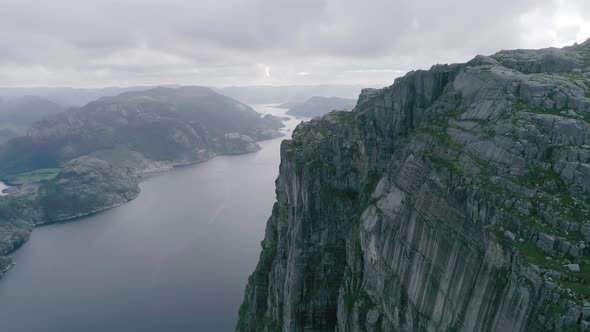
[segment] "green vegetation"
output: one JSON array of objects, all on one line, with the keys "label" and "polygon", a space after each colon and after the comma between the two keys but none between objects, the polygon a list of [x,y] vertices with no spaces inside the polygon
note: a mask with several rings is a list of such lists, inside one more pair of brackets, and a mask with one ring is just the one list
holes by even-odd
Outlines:
[{"label": "green vegetation", "polygon": [[381,178],[381,174],[375,170],[371,170],[368,175],[366,187],[365,185],[365,194],[368,195],[372,194]]},{"label": "green vegetation", "polygon": [[587,87],[586,92],[586,97],[590,98],[590,80],[585,80],[584,83],[586,86]]},{"label": "green vegetation", "polygon": [[429,135],[435,138],[437,142],[455,152],[460,153],[464,152],[464,147],[452,140],[449,136],[446,131],[447,126],[430,126],[428,127],[424,126],[417,129],[416,132]]},{"label": "green vegetation", "polygon": [[6,223],[9,219],[8,213],[9,203],[8,199],[7,199],[4,197],[0,197],[0,224]]},{"label": "green vegetation", "polygon": [[[568,186],[564,180],[552,169],[543,169],[539,167],[533,167],[525,174],[517,179],[522,186],[534,189],[541,189],[548,194],[544,195],[537,195],[532,202],[537,210],[542,209],[546,211],[548,207],[557,212],[562,216],[573,221],[580,222],[584,222],[588,221],[588,208],[584,202],[574,200],[568,191]],[[577,238],[578,241],[583,238]]]},{"label": "green vegetation", "polygon": [[569,276],[569,281],[557,279],[556,282],[577,294],[585,298],[590,298],[590,262],[581,262],[580,267],[580,272],[572,272],[567,269],[559,257],[554,257],[549,259],[545,258],[551,256],[544,252],[533,243],[528,240],[523,242],[515,242],[515,246],[524,254],[528,262],[541,268],[555,270]]},{"label": "green vegetation", "polygon": [[442,158],[436,155],[430,154],[426,155],[426,156],[435,167],[440,168],[445,168],[449,170],[453,173],[463,175],[465,172],[462,167],[457,161],[450,159]]},{"label": "green vegetation", "polygon": [[28,183],[44,181],[52,180],[58,176],[61,172],[61,168],[46,168],[40,169],[34,171],[12,175],[7,178],[7,182],[11,184],[18,185]]},{"label": "green vegetation", "polygon": [[569,281],[565,281],[559,280],[559,283],[564,286],[570,289],[575,293],[583,296],[587,298],[590,298],[590,284],[573,282]]},{"label": "green vegetation", "polygon": [[551,304],[549,307],[550,310],[549,311],[558,315],[559,316],[564,315],[568,312],[565,309],[560,306],[556,304]]},{"label": "green vegetation", "polygon": [[519,100],[514,103],[515,110],[538,114],[543,114],[556,116],[573,119],[580,120],[590,123],[590,116],[583,114],[575,115],[569,114],[567,108],[558,109],[556,108],[550,108],[534,107],[527,104],[522,100]]},{"label": "green vegetation", "polygon": [[355,119],[355,113],[351,111],[333,111],[331,114],[337,121],[343,124],[349,125],[354,123]]},{"label": "green vegetation", "polygon": [[531,240],[527,240],[522,242],[516,241],[515,245],[525,256],[528,262],[541,268],[550,269],[556,270],[562,272],[566,272],[566,270],[562,264],[559,259],[545,259],[549,255],[536,246]]}]

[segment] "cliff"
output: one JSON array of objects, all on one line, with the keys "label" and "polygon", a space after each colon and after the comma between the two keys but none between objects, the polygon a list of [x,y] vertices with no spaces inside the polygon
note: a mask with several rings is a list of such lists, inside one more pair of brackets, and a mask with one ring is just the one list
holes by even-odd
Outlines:
[{"label": "cliff", "polygon": [[385,89],[364,89],[353,112],[334,112],[299,126],[281,148],[280,173],[276,183],[277,200],[267,224],[259,262],[248,281],[237,327],[238,331],[547,331],[559,330],[586,331],[590,329],[590,216],[590,40],[584,43],[561,49],[503,51],[491,56],[478,56],[466,64],[432,66],[431,70],[410,72]]}]

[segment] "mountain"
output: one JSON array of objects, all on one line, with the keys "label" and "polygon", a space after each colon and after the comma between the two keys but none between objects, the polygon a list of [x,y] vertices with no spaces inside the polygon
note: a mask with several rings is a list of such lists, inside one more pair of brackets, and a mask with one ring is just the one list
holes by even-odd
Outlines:
[{"label": "mountain", "polygon": [[21,97],[0,97],[0,128],[18,133],[24,134],[29,127],[34,123],[40,120],[46,116],[62,112],[67,108],[65,107],[46,99],[35,96],[25,96]]},{"label": "mountain", "polygon": [[336,97],[325,97],[315,96],[303,102],[299,103],[288,103],[280,105],[283,108],[287,108],[290,110],[286,113],[295,116],[310,117],[310,118],[323,115],[335,110],[350,110],[355,106],[356,100],[354,99],[348,99]]},{"label": "mountain", "polygon": [[280,174],[276,183],[277,201],[267,225],[258,265],[249,279],[236,330],[242,331],[587,331],[590,326],[590,71],[590,39],[584,43],[560,49],[503,51],[491,56],[478,56],[465,64],[439,65],[409,73],[385,89],[364,89],[353,112],[334,112],[298,126],[291,140],[282,142]]},{"label": "mountain", "polygon": [[84,106],[46,117],[33,125],[26,136],[13,138],[0,147],[0,180],[15,186],[9,195],[0,196],[0,275],[14,263],[6,255],[27,241],[35,225],[63,221],[104,210],[124,203],[137,197],[142,174],[150,172],[169,169],[175,166],[205,161],[219,154],[233,154],[253,152],[261,148],[255,141],[278,137],[283,135],[277,130],[283,126],[279,118],[269,115],[263,116],[248,106],[203,87],[159,88],[142,91],[127,92],[113,97],[103,97]]},{"label": "mountain", "polygon": [[315,85],[307,86],[303,85],[301,86],[255,86],[233,87],[225,87],[217,89],[219,93],[249,104],[262,104],[283,103],[287,101],[302,102],[314,96],[334,96],[344,98],[356,98],[363,87],[354,85]]},{"label": "mountain", "polygon": [[0,131],[0,144],[2,144],[8,141],[13,138],[17,137],[20,135],[13,129],[5,128],[1,128]]},{"label": "mountain", "polygon": [[[11,174],[28,172],[36,169],[58,167],[68,161],[84,155],[99,153],[110,162],[120,162],[122,157],[136,159],[138,152],[146,162],[159,162],[173,164],[191,163],[208,159],[217,154],[243,153],[259,150],[256,140],[274,138],[281,134],[276,131],[283,125],[280,121],[272,117],[263,117],[246,105],[202,87],[183,87],[179,88],[156,88],[139,92],[129,92],[113,97],[105,97],[81,107],[48,117],[36,123],[26,136],[13,139],[0,149],[0,178]],[[145,168],[143,164],[136,163],[137,168]],[[120,154],[121,149],[127,149],[128,153]]]},{"label": "mountain", "polygon": [[[143,91],[155,88],[152,86],[133,86],[131,87],[117,87],[95,88],[82,88],[60,87],[32,87],[28,88],[22,87],[0,87],[0,98],[35,96],[51,101],[64,107],[79,107],[105,96],[115,96],[125,92],[136,91]],[[177,86],[166,86],[169,87],[179,87]]]}]

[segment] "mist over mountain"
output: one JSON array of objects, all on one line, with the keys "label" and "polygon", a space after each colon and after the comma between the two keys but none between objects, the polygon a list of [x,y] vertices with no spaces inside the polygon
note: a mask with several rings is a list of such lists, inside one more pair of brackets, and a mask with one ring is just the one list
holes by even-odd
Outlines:
[{"label": "mist over mountain", "polygon": [[280,121],[271,117],[262,117],[250,107],[237,101],[218,94],[208,88],[198,87],[165,88],[161,87],[148,90],[128,92],[112,97],[103,97],[84,106],[48,117],[35,123],[25,136],[13,139],[0,149],[0,174],[20,173],[40,168],[56,167],[69,160],[101,150],[108,150],[122,147],[141,154],[151,160],[175,162],[188,162],[206,159],[217,153],[239,153],[257,149],[255,140],[270,138],[278,134],[275,130],[281,127]]},{"label": "mist over mountain", "polygon": [[0,97],[0,128],[7,132],[12,132],[16,135],[26,133],[26,130],[34,123],[47,116],[64,111],[66,107],[41,97],[35,96],[24,96],[20,97]]},{"label": "mist over mountain", "polygon": [[357,98],[361,90],[365,86],[349,85],[321,85],[311,86],[258,86],[236,87],[228,87],[220,88],[218,92],[246,103],[257,104],[266,104],[292,102],[302,102],[314,96],[334,97],[348,98],[352,99]]},{"label": "mist over mountain", "polygon": [[0,332],[182,332],[186,331],[289,332],[590,332],[590,0],[371,0],[220,0],[214,1],[156,0],[0,0]]},{"label": "mist over mountain", "polygon": [[356,99],[350,99],[335,97],[324,97],[314,96],[303,102],[290,102],[280,105],[279,107],[288,109],[287,115],[288,114],[296,116],[311,117],[321,116],[335,110],[350,110],[356,105]]},{"label": "mist over mountain", "polygon": [[43,98],[65,107],[70,107],[74,106],[78,107],[105,96],[115,96],[124,92],[148,90],[154,86],[136,86],[134,87],[116,87],[94,88],[57,87],[25,87],[21,88],[15,87],[0,87],[0,98],[5,97],[14,97],[33,96]]}]

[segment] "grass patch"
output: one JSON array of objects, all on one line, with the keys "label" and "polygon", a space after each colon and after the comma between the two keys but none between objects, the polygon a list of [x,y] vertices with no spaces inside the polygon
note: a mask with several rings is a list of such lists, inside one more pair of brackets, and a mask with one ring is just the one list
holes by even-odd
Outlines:
[{"label": "grass patch", "polygon": [[9,176],[7,179],[8,184],[17,185],[28,183],[52,180],[58,176],[61,172],[61,168],[43,168],[45,169],[40,169],[33,171]]},{"label": "grass patch", "polygon": [[436,141],[443,146],[455,152],[460,153],[464,153],[464,147],[452,140],[446,131],[447,127],[446,124],[443,126],[424,126],[417,129],[417,132],[429,135],[435,138]]},{"label": "grass patch", "polygon": [[583,296],[586,298],[590,297],[590,284],[579,283],[567,281],[564,281],[560,280],[559,283],[568,288],[572,290],[573,292]]},{"label": "grass patch", "polygon": [[[574,200],[568,191],[568,184],[552,169],[545,170],[538,167],[535,167],[522,176],[518,178],[519,184],[528,188],[535,189],[541,189],[549,195],[538,195],[535,199],[537,207],[543,205],[542,209],[550,207],[560,215],[565,218],[578,222],[588,222],[588,208],[584,202]],[[583,240],[581,234],[578,235],[572,234],[571,240]]]},{"label": "grass patch", "polygon": [[334,111],[330,114],[339,122],[348,125],[353,124],[355,121],[355,113],[351,111]]},{"label": "grass patch", "polygon": [[513,104],[514,110],[521,111],[538,114],[543,114],[557,116],[570,119],[581,120],[587,123],[590,123],[590,116],[586,115],[587,114],[570,115],[567,108],[558,109],[556,108],[550,108],[534,107],[527,104],[524,101],[520,100]]},{"label": "grass patch", "polygon": [[449,170],[453,173],[457,174],[461,174],[461,175],[465,173],[463,169],[459,163],[457,161],[440,157],[435,155],[429,154],[427,157],[433,165],[437,168],[444,168]]},{"label": "grass patch", "polygon": [[550,310],[549,311],[558,315],[564,315],[568,312],[565,309],[560,306],[556,304],[551,304],[549,307]]},{"label": "grass patch", "polygon": [[533,243],[529,240],[527,240],[522,242],[516,241],[515,245],[525,256],[529,264],[535,265],[541,268],[557,270],[563,272],[567,272],[558,258],[550,259],[546,259],[545,257],[550,255],[544,252]]}]

